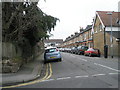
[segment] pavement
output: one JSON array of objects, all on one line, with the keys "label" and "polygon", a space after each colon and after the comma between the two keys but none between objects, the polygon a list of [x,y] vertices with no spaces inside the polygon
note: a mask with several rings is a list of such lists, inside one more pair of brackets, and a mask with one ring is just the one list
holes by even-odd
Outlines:
[{"label": "pavement", "polygon": [[106,59],[102,54],[100,58],[104,60],[116,60],[118,62],[120,58],[120,57],[116,56],[113,56],[113,58],[110,56],[109,55]]},{"label": "pavement", "polygon": [[41,77],[41,72],[43,68],[44,65],[43,60],[43,54],[39,56],[35,59],[36,60],[31,61],[28,63],[22,66],[18,72],[14,73],[8,73],[0,74],[0,76],[3,76],[1,77],[0,78],[1,82],[0,80],[0,85],[4,85],[2,86],[7,85],[9,85],[18,83],[22,83],[30,81],[37,79]]}]

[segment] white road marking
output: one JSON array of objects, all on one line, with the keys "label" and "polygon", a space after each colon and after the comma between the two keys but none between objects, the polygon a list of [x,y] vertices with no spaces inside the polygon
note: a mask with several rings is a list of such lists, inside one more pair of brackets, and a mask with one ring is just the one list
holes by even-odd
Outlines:
[{"label": "white road marking", "polygon": [[107,74],[95,74],[93,75],[91,76],[98,76],[105,75]]},{"label": "white road marking", "polygon": [[[93,75],[89,75],[77,76],[76,76],[72,78],[85,78],[86,76],[86,78],[90,76],[94,76],[92,77],[97,76],[103,76],[108,74],[95,74]],[[60,78],[54,79],[50,79],[42,81],[43,82],[52,81],[57,80],[61,80],[70,79],[73,77],[62,77]],[[119,73],[107,73],[110,75],[114,75]]]},{"label": "white road marking", "polygon": [[117,74],[119,73],[108,73],[111,75]]},{"label": "white road marking", "polygon": [[[94,63],[94,64],[108,69],[113,70],[119,72],[120,72],[120,70],[115,69],[107,66],[96,63]],[[85,59],[80,58],[80,60],[86,61],[87,63],[87,60]]]},{"label": "white road marking", "polygon": [[103,65],[97,63],[93,63],[96,65],[107,68],[111,70],[113,70],[119,72],[120,72],[120,70],[114,69],[110,67]]},{"label": "white road marking", "polygon": [[79,78],[86,77],[90,77],[87,75],[83,76],[75,76],[75,78]]},{"label": "white road marking", "polygon": [[97,65],[99,64],[95,63],[93,64]]},{"label": "white road marking", "polygon": [[51,81],[56,80],[54,79],[50,79],[46,80],[42,81],[42,82]]},{"label": "white road marking", "polygon": [[61,78],[57,78],[56,80],[60,80],[69,79],[72,77],[65,77]]},{"label": "white road marking", "polygon": [[85,59],[80,58],[80,60],[87,62],[87,60]]}]

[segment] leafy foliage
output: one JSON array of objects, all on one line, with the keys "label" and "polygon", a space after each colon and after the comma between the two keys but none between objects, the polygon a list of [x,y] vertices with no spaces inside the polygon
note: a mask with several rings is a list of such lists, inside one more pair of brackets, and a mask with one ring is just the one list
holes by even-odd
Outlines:
[{"label": "leafy foliage", "polygon": [[53,30],[56,24],[57,20],[59,20],[59,19],[49,15],[45,14],[41,9],[37,7],[37,3],[39,2],[3,2],[2,5],[2,12],[3,30],[3,41],[6,42],[10,42],[17,43],[15,44],[22,48],[24,51],[23,56],[26,52],[27,51],[23,49],[26,49],[22,47],[25,47],[23,46],[31,48],[27,53],[33,52],[32,51],[32,49],[38,42],[44,39],[49,38],[49,34],[48,36],[47,32],[51,33],[52,28]]}]

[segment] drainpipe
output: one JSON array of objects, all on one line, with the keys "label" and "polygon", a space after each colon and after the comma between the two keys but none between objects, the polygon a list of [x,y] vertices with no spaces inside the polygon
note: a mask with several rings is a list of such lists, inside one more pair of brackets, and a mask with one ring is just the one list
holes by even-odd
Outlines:
[{"label": "drainpipe", "polygon": [[106,44],[106,35],[105,28],[107,27],[104,27],[104,47]]},{"label": "drainpipe", "polygon": [[105,28],[107,27],[104,27],[104,58],[108,58],[108,45],[106,45],[106,33]]}]

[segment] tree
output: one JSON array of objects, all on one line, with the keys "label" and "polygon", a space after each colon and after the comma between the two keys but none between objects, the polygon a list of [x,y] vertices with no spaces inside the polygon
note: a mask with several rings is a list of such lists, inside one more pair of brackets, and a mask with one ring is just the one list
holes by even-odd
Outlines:
[{"label": "tree", "polygon": [[[52,16],[46,14],[39,8],[37,6],[38,1],[36,2],[29,2],[25,1],[27,2],[3,2],[2,4],[2,8],[3,14],[2,12],[3,29],[2,33],[3,32],[2,36],[3,38],[3,42],[11,42],[20,47],[23,52],[22,56],[24,57],[22,58],[26,58],[32,55],[33,47],[40,41],[49,37],[49,36],[47,32],[51,33],[52,28],[53,30],[56,24],[57,20],[59,20],[59,19]],[[30,50],[26,50],[26,48],[27,48]],[[27,47],[25,48],[23,47]],[[27,54],[29,55],[26,55]]]}]

